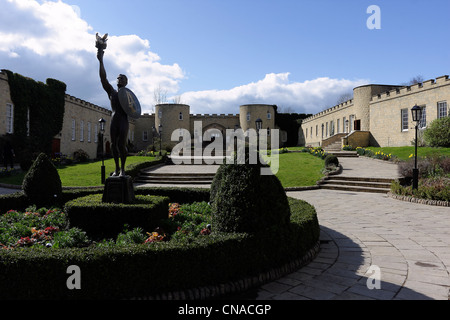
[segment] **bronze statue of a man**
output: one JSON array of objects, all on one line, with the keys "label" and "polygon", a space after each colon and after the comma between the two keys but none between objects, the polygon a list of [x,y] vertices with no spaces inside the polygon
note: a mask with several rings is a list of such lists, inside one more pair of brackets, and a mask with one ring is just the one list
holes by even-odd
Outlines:
[{"label": "bronze statue of a man", "polygon": [[[126,76],[121,74],[117,77],[117,84],[118,90],[116,90],[113,87],[108,81],[103,61],[104,51],[106,48],[106,40],[107,34],[102,38],[97,37],[97,41],[96,45],[98,49],[97,57],[100,63],[100,77],[102,85],[110,100],[111,104],[112,113],[110,129],[112,153],[115,161],[116,169],[112,176],[125,176],[125,166],[127,154],[127,141],[129,126],[128,116],[122,107],[119,98],[118,89],[124,88],[128,85],[128,80]],[[119,157],[120,159],[120,165],[119,162]]]}]

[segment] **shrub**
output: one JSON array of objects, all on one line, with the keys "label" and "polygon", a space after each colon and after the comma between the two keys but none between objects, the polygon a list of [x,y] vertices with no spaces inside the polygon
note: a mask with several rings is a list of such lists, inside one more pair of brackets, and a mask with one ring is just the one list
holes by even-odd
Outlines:
[{"label": "shrub", "polygon": [[76,227],[86,231],[91,238],[106,238],[110,237],[115,238],[119,233],[123,231],[123,226],[128,225],[132,228],[140,227],[146,230],[153,230],[161,219],[167,218],[168,214],[167,210],[169,202],[167,197],[137,195],[135,203],[131,204],[111,204],[102,202],[102,194],[95,194],[69,201],[65,206],[65,211],[69,221],[70,228]]},{"label": "shrub", "polygon": [[213,214],[213,226],[216,230],[224,232],[264,232],[271,228],[282,228],[288,224],[290,215],[290,210],[285,191],[277,177],[274,175],[261,175],[261,168],[267,165],[253,164],[224,164],[220,166],[211,186],[211,202]]},{"label": "shrub", "polygon": [[432,147],[450,147],[450,117],[446,117],[434,120],[424,132],[424,138],[427,144]]},{"label": "shrub", "polygon": [[325,157],[325,167],[328,167],[333,166],[338,167],[339,165],[339,161],[338,159],[335,155],[329,154]]},{"label": "shrub", "polygon": [[61,197],[62,191],[62,184],[57,170],[49,158],[43,153],[41,153],[34,162],[32,166],[24,178],[22,188],[25,195],[30,203],[39,206],[37,207],[51,206]]},{"label": "shrub", "polygon": [[74,160],[81,163],[86,162],[88,162],[90,158],[89,157],[88,153],[81,149],[74,151]]},{"label": "shrub", "polygon": [[[419,177],[421,178],[436,177],[446,175],[450,173],[450,157],[446,156],[441,156],[435,155],[433,156],[429,156],[425,158],[419,158],[417,162],[417,166],[419,170]],[[398,167],[398,171],[400,175],[410,180],[413,176],[413,171],[415,163],[414,157],[409,159],[410,160],[399,163]]]},{"label": "shrub", "polygon": [[62,231],[55,234],[53,241],[53,246],[55,249],[62,248],[69,248],[82,247],[88,245],[90,242],[87,236],[86,232],[85,232],[78,228],[73,228],[66,231]]}]

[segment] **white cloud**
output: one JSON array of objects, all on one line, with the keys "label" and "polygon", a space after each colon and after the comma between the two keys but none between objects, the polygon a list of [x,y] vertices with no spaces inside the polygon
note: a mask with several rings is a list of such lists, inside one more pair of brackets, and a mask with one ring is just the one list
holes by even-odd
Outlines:
[{"label": "white cloud", "polygon": [[[96,57],[95,38],[96,31],[81,17],[80,8],[59,1],[17,0],[0,0],[0,38],[2,42],[0,49],[0,61],[6,64],[1,67],[44,82],[46,78],[55,78],[65,82],[68,86],[67,93],[105,107],[109,107],[109,101],[101,86],[98,74],[98,62]],[[181,101],[190,105],[192,113],[238,113],[240,105],[253,103],[274,104],[298,112],[315,113],[333,105],[341,94],[349,92],[358,85],[367,84],[366,80],[352,80],[323,78],[300,82],[290,82],[288,73],[266,74],[265,79],[226,90],[210,90],[185,93],[181,95]],[[186,78],[182,69],[178,64],[168,65],[163,64],[159,55],[151,51],[149,41],[136,35],[110,35],[104,60],[109,79],[114,86],[116,77],[121,72],[129,77],[129,88],[135,92],[141,103],[144,112],[151,112],[154,102],[154,89],[161,88],[169,95],[179,95],[179,82]]]},{"label": "white cloud", "polygon": [[[95,38],[96,31],[85,21],[81,17],[79,8],[60,1],[12,0],[0,0],[2,7],[0,14],[0,36],[2,43],[0,50],[0,61],[7,61],[7,65],[1,65],[0,68],[5,68],[42,81],[50,77],[64,81],[68,86],[67,92],[80,98],[107,107],[109,103],[106,94],[101,87],[98,75],[98,62],[96,57]],[[161,85],[171,94],[177,92],[179,81],[184,78],[184,74],[179,65],[165,65],[160,62],[160,58],[157,54],[150,51],[149,41],[142,39],[136,35],[123,35],[117,36],[111,35],[108,44],[104,59],[109,79],[114,85],[116,77],[120,73],[126,74],[129,79],[129,86],[139,98],[144,110],[150,110],[153,103],[153,89]]]},{"label": "white cloud", "polygon": [[190,105],[193,113],[211,114],[237,113],[240,105],[257,103],[268,104],[274,104],[283,108],[288,108],[299,113],[316,113],[335,105],[339,96],[345,93],[351,92],[354,87],[368,83],[368,80],[358,80],[332,79],[325,77],[315,79],[303,82],[289,82],[289,73],[272,73],[267,75],[262,80],[227,90],[212,90],[193,92],[186,92],[181,97],[182,102]]}]

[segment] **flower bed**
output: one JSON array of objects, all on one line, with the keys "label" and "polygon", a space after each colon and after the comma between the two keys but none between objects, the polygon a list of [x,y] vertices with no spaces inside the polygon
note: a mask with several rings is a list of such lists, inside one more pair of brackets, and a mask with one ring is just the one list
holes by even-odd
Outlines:
[{"label": "flower bed", "polygon": [[[319,237],[319,227],[316,213],[313,207],[305,202],[289,198],[291,213],[291,223],[284,229],[274,234],[270,232],[256,234],[216,232],[210,225],[208,206],[206,202],[188,203],[179,206],[173,201],[168,209],[166,220],[153,230],[140,230],[136,228],[120,233],[115,240],[98,241],[94,244],[89,240],[74,248],[53,245],[47,248],[46,244],[55,240],[56,235],[60,233],[57,229],[65,226],[61,211],[53,211],[54,218],[62,219],[58,223],[38,224],[38,220],[46,221],[49,217],[44,218],[48,211],[40,210],[27,215],[20,213],[28,218],[29,237],[43,242],[32,244],[32,248],[16,245],[10,250],[0,250],[0,299],[37,299],[41,298],[74,299],[103,299],[139,297],[153,295],[163,292],[185,290],[196,287],[213,285],[255,276],[301,258],[317,245]],[[69,290],[66,284],[69,276],[67,269],[75,264],[81,271],[81,290]],[[179,197],[186,197],[180,189],[155,189],[156,195],[172,194],[171,201]],[[191,202],[208,197],[209,191],[197,190],[191,195]],[[83,240],[79,233],[72,231],[74,239]]]}]

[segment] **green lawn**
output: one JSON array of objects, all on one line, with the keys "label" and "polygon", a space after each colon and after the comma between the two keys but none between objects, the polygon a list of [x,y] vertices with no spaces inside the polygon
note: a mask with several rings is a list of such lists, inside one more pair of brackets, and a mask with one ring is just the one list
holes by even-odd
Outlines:
[{"label": "green lawn", "polygon": [[[324,166],[324,161],[308,153],[297,153],[286,153],[280,154],[279,170],[277,176],[284,187],[293,187],[310,186],[315,185],[317,181],[323,177],[322,170]],[[65,166],[57,168],[62,182],[63,187],[76,187],[97,186],[101,186],[101,161],[93,162]],[[0,178],[0,183],[16,185],[21,185],[25,174],[24,172],[19,174]],[[146,157],[132,156],[127,158],[127,165],[147,161],[156,160],[156,158]],[[107,177],[116,168],[113,159],[105,160],[106,173]]]},{"label": "green lawn", "polygon": [[[102,164],[101,160],[96,162],[93,162],[77,164],[59,167],[57,167],[63,187],[74,187],[97,186],[101,186],[101,168]],[[19,173],[21,174],[0,178],[0,183],[16,185],[21,185],[24,177],[26,173]],[[126,165],[154,160],[157,158],[152,157],[147,157],[131,156],[127,158]],[[115,170],[114,159],[109,159],[105,161],[106,177]]]},{"label": "green lawn", "polygon": [[[395,156],[401,160],[408,160],[411,154],[415,153],[415,146],[406,146],[404,147],[370,147],[364,148],[371,150],[375,152],[381,151],[386,154],[391,154]],[[422,157],[429,156],[435,154],[447,156],[450,156],[450,148],[440,148],[422,147],[418,147],[418,157]]]},{"label": "green lawn", "polygon": [[297,153],[286,153],[280,154],[280,165],[279,170],[276,176],[278,177],[284,187],[293,187],[312,186],[317,184],[315,183],[323,177],[322,171],[324,167],[324,162],[323,160],[308,153]]}]

